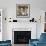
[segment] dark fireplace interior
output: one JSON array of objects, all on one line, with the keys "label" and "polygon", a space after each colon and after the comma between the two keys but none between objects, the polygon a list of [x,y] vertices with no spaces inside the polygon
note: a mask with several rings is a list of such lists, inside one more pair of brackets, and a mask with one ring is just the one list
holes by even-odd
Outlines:
[{"label": "dark fireplace interior", "polygon": [[31,39],[31,31],[14,31],[14,44],[28,44],[29,43],[29,39]]}]

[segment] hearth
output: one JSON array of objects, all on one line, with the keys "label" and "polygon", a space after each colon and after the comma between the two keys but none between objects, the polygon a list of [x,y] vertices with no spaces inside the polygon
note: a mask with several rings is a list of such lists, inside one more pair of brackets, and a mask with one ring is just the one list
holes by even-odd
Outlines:
[{"label": "hearth", "polygon": [[31,31],[14,31],[14,44],[28,44],[29,43],[29,39],[31,39]]}]

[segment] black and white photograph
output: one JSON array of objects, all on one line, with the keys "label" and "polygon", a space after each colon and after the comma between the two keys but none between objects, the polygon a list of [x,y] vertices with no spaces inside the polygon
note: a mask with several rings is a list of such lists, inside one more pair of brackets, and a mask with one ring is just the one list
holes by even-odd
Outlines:
[{"label": "black and white photograph", "polygon": [[26,17],[28,17],[26,18],[30,17],[30,4],[16,4],[16,17],[20,18],[23,17],[23,18]]}]

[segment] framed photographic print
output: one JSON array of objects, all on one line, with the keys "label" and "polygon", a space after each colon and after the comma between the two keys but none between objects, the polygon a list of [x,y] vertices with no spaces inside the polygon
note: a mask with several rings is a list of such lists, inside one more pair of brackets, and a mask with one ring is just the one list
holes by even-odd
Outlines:
[{"label": "framed photographic print", "polygon": [[16,17],[19,18],[25,18],[30,17],[30,4],[16,4]]}]

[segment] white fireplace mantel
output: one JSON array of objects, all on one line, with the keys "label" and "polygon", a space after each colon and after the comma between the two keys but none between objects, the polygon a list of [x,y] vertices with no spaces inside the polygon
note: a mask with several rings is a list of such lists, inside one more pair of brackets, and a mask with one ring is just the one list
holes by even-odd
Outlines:
[{"label": "white fireplace mantel", "polygon": [[19,23],[13,23],[13,26],[12,31],[31,31],[31,37],[32,39],[36,39],[36,29],[37,23],[34,22],[30,23],[31,22],[27,23],[21,23],[17,22]]},{"label": "white fireplace mantel", "polygon": [[[12,34],[13,31],[18,31],[20,28],[22,31],[26,31],[24,30],[29,31],[30,29],[31,33],[31,37],[32,39],[36,39],[36,33],[37,27],[37,23],[33,22],[27,22],[23,23],[19,22],[21,23],[17,22],[12,22],[14,23],[8,23],[7,26],[8,24],[7,29],[7,34],[8,32],[7,39],[9,36],[9,40],[10,38],[12,42],[13,39],[11,38],[13,37]],[[10,25],[10,26],[9,27],[9,25]]]}]

